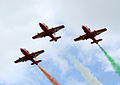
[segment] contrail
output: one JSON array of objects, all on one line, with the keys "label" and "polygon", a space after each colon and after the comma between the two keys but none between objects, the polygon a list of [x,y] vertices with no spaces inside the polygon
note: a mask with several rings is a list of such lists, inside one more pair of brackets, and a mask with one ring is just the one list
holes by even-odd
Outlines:
[{"label": "contrail", "polygon": [[83,76],[88,82],[89,84],[94,85],[102,85],[92,74],[88,69],[83,66],[80,62],[73,57],[69,57],[71,56],[68,57],[71,62],[72,63],[73,63],[76,68],[80,71]]},{"label": "contrail", "polygon": [[109,55],[98,43],[98,47],[99,46],[101,50],[107,58],[111,64],[117,74],[120,76],[120,65],[116,62],[115,61],[110,55],[109,57]]},{"label": "contrail", "polygon": [[50,81],[52,83],[54,84],[52,85],[61,85],[52,77],[45,71],[38,65],[37,65],[39,68],[45,75]]}]

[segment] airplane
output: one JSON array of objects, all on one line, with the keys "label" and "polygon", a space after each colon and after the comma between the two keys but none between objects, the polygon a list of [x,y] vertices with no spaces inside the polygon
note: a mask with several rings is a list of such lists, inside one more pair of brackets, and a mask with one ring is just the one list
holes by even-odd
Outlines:
[{"label": "airplane", "polygon": [[91,31],[90,28],[89,28],[86,26],[82,26],[82,28],[86,34],[85,34],[81,36],[81,35],[77,38],[74,39],[74,41],[84,40],[87,39],[85,40],[90,39],[94,40],[90,43],[92,44],[94,43],[98,44],[99,41],[102,41],[102,39],[100,39],[96,40],[95,37],[103,32],[107,31],[107,29],[105,28],[98,30]]},{"label": "airplane", "polygon": [[57,42],[58,39],[62,37],[61,36],[57,37],[54,37],[53,34],[54,34],[58,31],[65,27],[64,25],[59,26],[57,27],[53,27],[50,29],[48,29],[48,26],[43,23],[39,23],[39,25],[43,31],[44,32],[38,33],[36,33],[38,34],[32,37],[33,39],[40,38],[44,37],[49,36],[53,39],[50,40],[50,42],[53,41]]},{"label": "airplane", "polygon": [[35,65],[33,64],[39,65],[37,64],[43,60],[39,60],[37,61],[33,58],[35,58],[39,55],[45,51],[43,50],[36,52],[30,53],[24,48],[20,48],[21,52],[25,55],[23,57],[18,59],[19,60],[14,61],[14,63],[25,62],[29,60],[32,61],[31,65]]}]

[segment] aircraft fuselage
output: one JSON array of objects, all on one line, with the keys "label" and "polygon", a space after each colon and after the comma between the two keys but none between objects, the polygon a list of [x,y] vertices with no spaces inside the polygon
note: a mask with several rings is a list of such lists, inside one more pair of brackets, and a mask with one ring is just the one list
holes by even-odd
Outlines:
[{"label": "aircraft fuselage", "polygon": [[88,37],[89,38],[91,38],[97,45],[98,43],[98,42],[95,38],[95,37],[92,33],[86,26],[82,26],[82,28]]},{"label": "aircraft fuselage", "polygon": [[39,23],[39,25],[44,32],[49,36],[56,41],[58,40],[51,34],[53,33],[49,31],[48,27],[43,24],[44,23]]},{"label": "aircraft fuselage", "polygon": [[33,55],[29,54],[29,52],[25,49],[22,48],[20,49],[21,51],[25,56],[23,57],[26,57],[26,61],[29,60],[30,60],[37,65],[39,64],[33,59]]}]

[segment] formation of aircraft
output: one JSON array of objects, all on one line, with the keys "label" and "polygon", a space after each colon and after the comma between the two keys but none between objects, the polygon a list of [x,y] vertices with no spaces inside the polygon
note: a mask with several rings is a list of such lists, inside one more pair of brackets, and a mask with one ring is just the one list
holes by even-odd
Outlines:
[{"label": "formation of aircraft", "polygon": [[[60,37],[61,39],[61,36],[57,37],[53,36],[53,34],[60,30],[64,28],[66,26],[63,25],[49,29],[48,30],[48,26],[43,23],[39,23],[39,26],[42,28],[43,32],[39,33],[31,38],[34,38],[32,39],[40,38],[44,37],[49,36],[53,39],[50,40],[50,42],[53,41],[57,41]],[[91,31],[87,26],[82,26],[82,28],[86,34],[85,34],[81,36],[81,35],[73,40],[76,41],[83,40],[87,39],[85,40],[90,39],[94,40],[92,41],[91,44],[96,43],[97,45],[99,41],[102,41],[102,39],[100,39],[96,40],[95,37],[103,32],[107,31],[107,29],[105,28],[98,30]],[[22,48],[20,48],[21,52],[25,55],[24,56],[15,61],[14,62],[14,63],[25,62],[29,60],[32,61],[31,65],[35,65],[33,64],[39,65],[37,64],[43,60],[40,60],[36,61],[35,59],[36,57],[44,52],[44,50],[41,50],[37,52],[29,53],[26,49]]]},{"label": "formation of aircraft", "polygon": [[87,39],[85,40],[89,39],[92,39],[94,41],[92,42],[91,43],[91,44],[96,43],[97,45],[99,41],[102,41],[102,39],[100,39],[96,40],[95,37],[103,32],[107,31],[107,29],[105,28],[98,30],[91,31],[87,26],[82,26],[82,28],[86,34],[82,35],[81,35],[78,37],[73,40],[75,41],[84,40]]},{"label": "formation of aircraft", "polygon": [[29,60],[32,61],[31,65],[35,65],[33,64],[39,65],[37,64],[43,60],[39,60],[37,61],[33,58],[37,58],[36,57],[44,52],[44,50],[39,51],[37,52],[29,53],[26,49],[20,48],[21,52],[25,55],[24,56],[15,61],[14,62],[14,63],[25,62]]},{"label": "formation of aircraft", "polygon": [[35,39],[44,37],[49,36],[53,39],[50,40],[50,42],[53,41],[57,41],[60,37],[61,39],[61,36],[57,37],[53,36],[53,34],[54,34],[58,31],[64,28],[64,25],[59,26],[49,29],[48,30],[48,26],[43,23],[39,23],[39,25],[43,31],[44,32],[38,33],[36,33],[38,34],[34,36],[31,38]]}]

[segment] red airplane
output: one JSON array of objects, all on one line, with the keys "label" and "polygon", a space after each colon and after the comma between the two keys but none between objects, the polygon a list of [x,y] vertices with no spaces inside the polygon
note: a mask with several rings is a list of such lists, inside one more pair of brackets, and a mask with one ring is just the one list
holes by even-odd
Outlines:
[{"label": "red airplane", "polygon": [[39,65],[37,64],[43,60],[39,60],[37,61],[33,58],[35,58],[39,55],[45,51],[43,50],[36,52],[34,52],[30,54],[26,49],[21,48],[21,50],[20,48],[21,52],[25,55],[23,57],[18,59],[19,60],[14,61],[14,63],[24,62],[30,60],[32,61],[31,65],[35,65],[33,64]]},{"label": "red airplane", "polygon": [[55,37],[51,34],[55,34],[55,33],[65,27],[63,26],[65,25],[63,25],[49,29],[48,30],[48,26],[43,23],[39,23],[39,25],[42,29],[44,31],[40,33],[36,33],[38,34],[32,37],[33,39],[40,38],[44,37],[49,36],[53,39],[50,40],[50,42],[53,41],[57,41],[60,37],[61,39],[61,36],[57,37]]},{"label": "red airplane", "polygon": [[82,28],[86,34],[83,35],[78,37],[79,38],[74,39],[74,41],[84,40],[87,39],[85,40],[90,39],[92,39],[94,41],[90,43],[92,44],[94,43],[98,44],[99,41],[102,41],[102,39],[100,39],[96,40],[95,37],[105,31],[107,31],[107,29],[106,28],[98,30],[95,30],[91,32],[89,28],[85,26],[82,26]]}]

